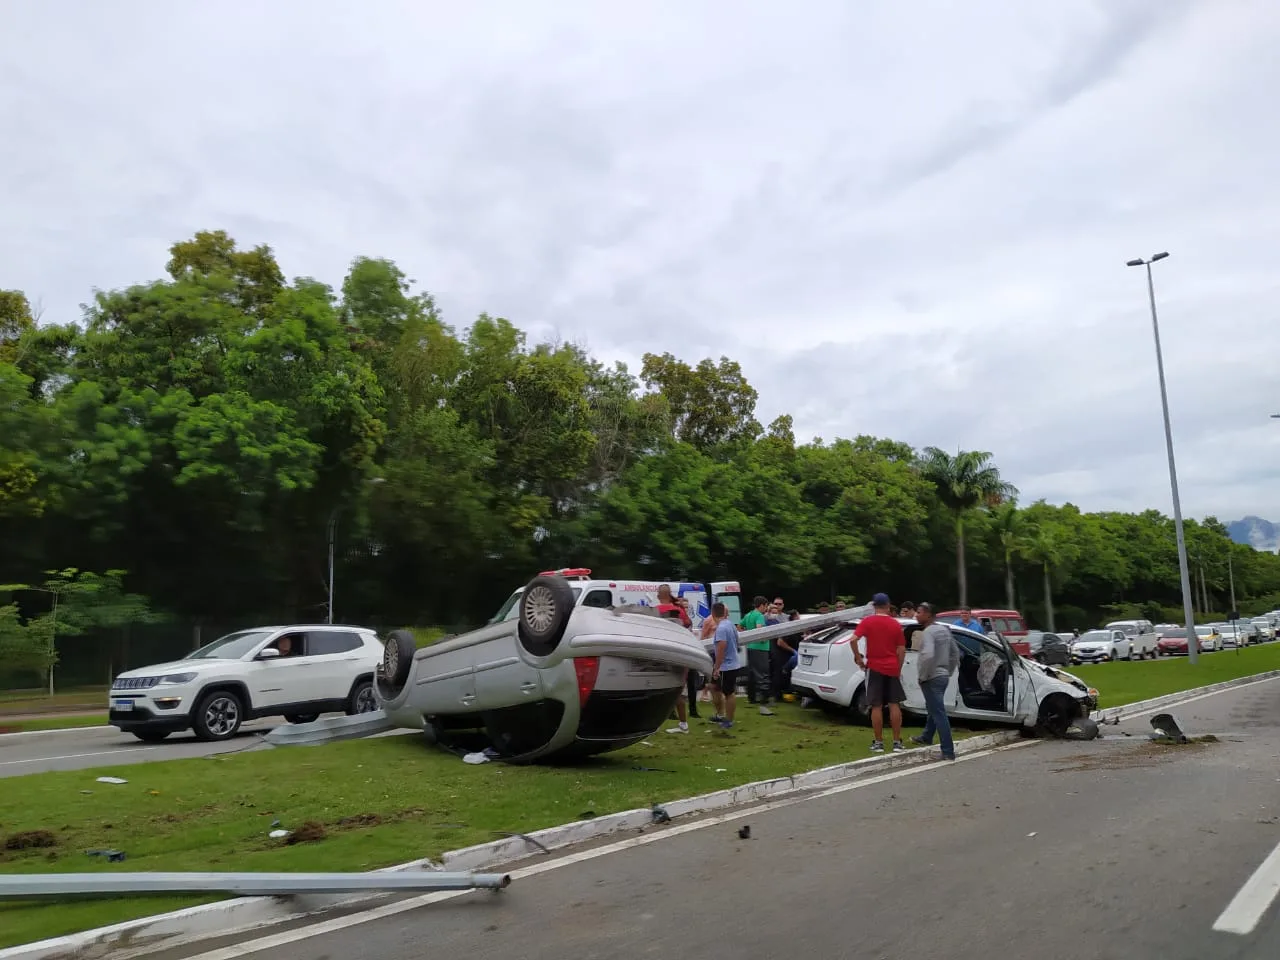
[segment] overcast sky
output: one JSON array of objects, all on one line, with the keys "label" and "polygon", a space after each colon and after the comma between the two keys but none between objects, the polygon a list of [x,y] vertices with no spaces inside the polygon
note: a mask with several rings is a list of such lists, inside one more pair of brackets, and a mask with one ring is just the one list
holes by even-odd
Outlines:
[{"label": "overcast sky", "polygon": [[853,3],[842,0],[449,3],[336,0],[198,3],[0,1],[0,287],[24,289],[51,322],[75,319],[91,292],[161,276],[168,244],[200,229],[225,228],[244,246],[271,243],[288,275],[308,274],[337,285],[354,254],[390,257],[437,297],[450,323],[463,328],[481,310],[508,317],[532,336],[579,340],[598,356],[637,367],[643,351],[736,358],[760,393],[760,420],[792,412],[800,440],[870,433],[920,445],[989,450],[1025,500],[1074,501],[1086,509],[1171,509],[1145,277],[1125,260],[1169,249],[1155,271],[1185,512],[1280,519],[1279,373],[1280,127],[1280,5],[1269,0]]}]

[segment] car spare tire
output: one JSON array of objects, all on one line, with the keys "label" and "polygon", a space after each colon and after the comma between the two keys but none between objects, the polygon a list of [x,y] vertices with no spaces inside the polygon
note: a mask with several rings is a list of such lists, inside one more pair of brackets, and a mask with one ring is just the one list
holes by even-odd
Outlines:
[{"label": "car spare tire", "polygon": [[403,687],[408,677],[417,647],[416,638],[409,630],[395,630],[388,635],[384,644],[383,666],[383,679],[391,688],[398,690]]},{"label": "car spare tire", "polygon": [[563,577],[543,575],[533,578],[526,586],[521,596],[517,624],[517,631],[520,643],[528,653],[536,657],[548,656],[556,650],[563,636],[574,606],[575,598],[572,589]]}]

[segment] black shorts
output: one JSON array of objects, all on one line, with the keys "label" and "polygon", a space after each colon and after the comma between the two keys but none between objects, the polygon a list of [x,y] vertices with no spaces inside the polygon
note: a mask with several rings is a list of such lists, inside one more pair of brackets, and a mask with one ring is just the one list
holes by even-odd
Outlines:
[{"label": "black shorts", "polygon": [[868,668],[866,672],[866,691],[868,706],[873,707],[881,707],[887,704],[899,704],[905,700],[905,694],[899,677],[886,676]]},{"label": "black shorts", "polygon": [[723,694],[736,695],[736,691],[740,668],[733,669],[721,669],[718,685],[720,690]]}]

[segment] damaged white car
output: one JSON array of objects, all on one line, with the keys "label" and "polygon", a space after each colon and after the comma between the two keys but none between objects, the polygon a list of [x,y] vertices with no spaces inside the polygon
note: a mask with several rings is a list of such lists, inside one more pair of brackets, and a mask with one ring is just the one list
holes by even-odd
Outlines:
[{"label": "damaged white car", "polygon": [[411,633],[397,630],[389,635],[374,686],[379,705],[397,726],[424,730],[431,741],[446,743],[453,737],[481,734],[502,760],[520,763],[572,759],[627,747],[655,733],[667,719],[685,683],[687,670],[711,673],[711,659],[690,630],[644,606],[601,607],[583,604],[583,590],[559,575],[539,575],[517,592],[490,625],[418,649]]},{"label": "damaged white car", "polygon": [[[948,624],[961,651],[960,665],[949,684],[946,695],[947,713],[953,718],[1012,724],[1056,736],[1063,736],[1074,719],[1087,716],[1097,707],[1097,693],[1071,674],[1017,655],[1003,638],[979,634]],[[791,679],[792,685],[813,697],[849,711],[859,720],[869,717],[863,672],[853,660],[854,621],[821,631],[803,640],[799,647],[799,660]],[[926,711],[916,672],[915,634],[922,628],[913,620],[901,620],[909,647],[900,677],[906,696],[903,709],[923,716]]]}]

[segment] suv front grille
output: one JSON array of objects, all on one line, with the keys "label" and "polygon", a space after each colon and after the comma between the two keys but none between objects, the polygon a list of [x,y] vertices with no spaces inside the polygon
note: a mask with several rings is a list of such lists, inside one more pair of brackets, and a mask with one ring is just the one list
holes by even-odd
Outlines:
[{"label": "suv front grille", "polygon": [[116,690],[125,689],[147,689],[156,685],[159,679],[158,677],[136,677],[132,678],[117,678],[113,684],[112,689]]}]

